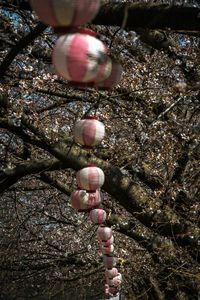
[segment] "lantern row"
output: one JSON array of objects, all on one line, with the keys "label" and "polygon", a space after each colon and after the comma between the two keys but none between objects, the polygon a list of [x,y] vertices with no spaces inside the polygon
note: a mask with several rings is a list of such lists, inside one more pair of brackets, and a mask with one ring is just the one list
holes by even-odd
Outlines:
[{"label": "lantern row", "polygon": [[[120,64],[113,61],[110,57],[106,45],[96,38],[96,33],[86,28],[79,27],[92,20],[96,15],[100,7],[100,0],[30,0],[32,7],[40,18],[44,23],[53,27],[55,33],[61,34],[54,46],[53,50],[52,61],[56,74],[68,80],[72,86],[93,87],[100,89],[109,89],[115,86],[120,80],[122,73],[122,68]],[[99,226],[97,230],[97,234],[100,244],[100,250],[103,255],[103,261],[106,268],[105,274],[106,278],[105,295],[107,299],[118,294],[121,288],[122,276],[115,267],[116,263],[116,259],[113,255],[114,249],[114,239],[112,229],[106,225],[106,213],[101,207],[102,199],[100,189],[103,184],[105,179],[104,173],[100,168],[90,164],[76,173],[77,189],[71,194],[71,204],[73,208],[80,212],[89,212],[90,221]],[[82,146],[86,149],[91,149],[102,141],[105,133],[104,125],[99,121],[92,117],[88,117],[84,120],[77,121],[74,127],[74,141]]]},{"label": "lantern row", "polygon": [[96,38],[96,33],[88,29],[78,27],[92,20],[96,15],[100,7],[100,0],[30,0],[31,5],[41,20],[48,25],[51,25],[56,33],[66,33],[58,38],[53,49],[52,61],[56,74],[68,80],[71,85],[83,87],[95,87],[101,89],[110,89],[118,83],[122,74],[122,68],[120,64],[115,62],[109,57],[107,48],[105,44]]},{"label": "lantern row", "polygon": [[[110,298],[110,297],[117,296],[121,288],[122,276],[115,267],[116,263],[116,260],[114,256],[114,239],[112,229],[106,225],[106,211],[101,208],[101,196],[100,189],[104,183],[105,178],[104,173],[102,170],[94,165],[88,165],[88,166],[78,171],[76,175],[76,180],[78,189],[71,194],[71,206],[80,212],[89,212],[89,217],[92,223],[99,226],[97,230],[97,235],[100,246],[100,250],[103,255],[103,263],[106,268],[105,275],[106,278],[105,291],[106,300]],[[86,117],[88,118],[76,122],[74,128],[74,141],[87,149],[90,149],[101,142],[105,134],[105,128],[102,122],[93,117]]]}]

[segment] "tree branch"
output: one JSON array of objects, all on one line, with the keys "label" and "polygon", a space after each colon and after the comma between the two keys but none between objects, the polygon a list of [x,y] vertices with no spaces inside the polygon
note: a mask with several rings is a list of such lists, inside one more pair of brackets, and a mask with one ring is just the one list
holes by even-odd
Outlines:
[{"label": "tree branch", "polygon": [[[114,26],[120,26],[124,25],[124,29],[129,30],[133,30],[137,28],[156,29],[179,31],[184,32],[184,31],[199,32],[200,30],[200,9],[193,7],[188,7],[164,4],[153,4],[137,2],[135,3],[130,2],[126,3],[113,2],[109,2],[102,5],[98,14],[94,20],[93,19],[93,24],[99,25]],[[14,6],[18,9],[32,10],[29,4],[24,0],[14,0],[6,1],[4,0],[1,6],[11,8]],[[126,19],[126,24],[123,24],[125,14],[129,14]]]},{"label": "tree branch", "polygon": [[0,78],[3,77],[8,70],[13,61],[18,54],[26,47],[43,32],[47,27],[47,26],[42,23],[38,23],[38,25],[29,33],[20,40],[18,42],[8,53],[4,59],[0,66]]}]

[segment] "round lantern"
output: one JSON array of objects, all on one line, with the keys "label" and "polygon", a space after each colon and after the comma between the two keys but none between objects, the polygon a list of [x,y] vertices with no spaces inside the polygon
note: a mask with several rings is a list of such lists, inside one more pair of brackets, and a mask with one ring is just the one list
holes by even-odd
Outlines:
[{"label": "round lantern", "polygon": [[54,27],[79,26],[90,21],[94,18],[98,11],[100,7],[100,0],[31,0],[30,2],[32,7],[35,11],[40,19],[45,23]]},{"label": "round lantern", "polygon": [[75,142],[80,144],[84,146],[92,147],[100,143],[104,137],[105,133],[105,128],[104,124],[93,117],[87,117],[86,119],[82,120],[76,122],[74,128],[74,138]]},{"label": "round lantern", "polygon": [[111,245],[106,247],[102,246],[101,245],[101,249],[100,247],[102,253],[106,255],[111,255],[114,251],[114,247],[115,246]]},{"label": "round lantern", "polygon": [[92,211],[91,209],[90,216],[90,220],[95,224],[101,224],[105,222],[106,218],[106,212],[102,209],[93,209]]},{"label": "round lantern", "polygon": [[107,269],[111,269],[116,265],[116,261],[115,257],[106,255],[103,256],[103,261],[105,266]]},{"label": "round lantern", "polygon": [[112,235],[112,229],[110,227],[104,226],[99,226],[98,231],[97,229],[97,234],[99,238],[103,241],[107,241],[107,240],[111,239]]},{"label": "round lantern", "polygon": [[112,279],[113,285],[117,287],[119,287],[121,285],[122,281],[122,276],[119,272],[117,275],[117,276]]},{"label": "round lantern", "polygon": [[106,269],[105,274],[106,277],[110,279],[112,279],[118,275],[118,271],[117,268],[113,268],[111,269]]},{"label": "round lantern", "polygon": [[83,190],[77,190],[73,192],[71,196],[71,203],[72,207],[80,211],[88,210],[94,207],[98,207],[101,202],[101,198],[100,193],[97,189],[95,192],[89,193],[87,191]]},{"label": "round lantern", "polygon": [[56,73],[61,76],[67,80],[75,82],[96,82],[100,80],[104,80],[109,77],[112,68],[112,64],[111,60],[107,55],[107,49],[105,45],[99,40],[91,35],[79,33],[73,33],[75,34],[62,35],[57,41],[54,47],[53,52],[53,63]]},{"label": "round lantern", "polygon": [[120,289],[116,287],[110,286],[109,288],[109,292],[111,297],[117,297],[119,294]]},{"label": "round lantern", "polygon": [[105,284],[105,297],[106,299],[110,299],[109,286],[108,284]]},{"label": "round lantern", "polygon": [[105,241],[103,239],[103,241],[100,239],[101,244],[106,247],[107,247],[114,243],[114,237],[112,234],[111,238]]},{"label": "round lantern", "polygon": [[100,188],[104,183],[105,178],[104,173],[101,169],[95,166],[88,166],[90,167],[86,167],[77,172],[76,177],[77,183],[79,187],[79,188],[84,189],[88,191],[94,191]]}]

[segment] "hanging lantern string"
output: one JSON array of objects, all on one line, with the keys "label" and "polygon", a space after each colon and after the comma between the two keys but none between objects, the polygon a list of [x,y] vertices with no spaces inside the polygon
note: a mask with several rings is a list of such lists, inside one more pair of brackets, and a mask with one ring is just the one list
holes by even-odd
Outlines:
[{"label": "hanging lantern string", "polygon": [[95,117],[97,115],[97,111],[100,105],[100,102],[102,94],[101,95],[100,91],[96,91],[98,90],[95,91],[98,93],[98,98],[89,108],[85,113],[83,116],[83,119],[87,117],[89,115],[90,115],[91,112],[94,108],[94,113]]}]

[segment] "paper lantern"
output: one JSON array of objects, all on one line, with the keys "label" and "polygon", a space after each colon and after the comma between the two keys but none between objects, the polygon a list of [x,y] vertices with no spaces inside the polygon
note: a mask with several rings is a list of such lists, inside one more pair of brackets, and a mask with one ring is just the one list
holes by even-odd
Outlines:
[{"label": "paper lantern", "polygon": [[109,286],[108,284],[105,284],[105,297],[106,299],[110,299]]},{"label": "paper lantern", "polygon": [[112,279],[118,275],[118,271],[117,268],[113,268],[111,269],[106,269],[105,274],[106,277],[110,279]]},{"label": "paper lantern", "polygon": [[100,168],[90,165],[92,166],[86,167],[77,172],[76,177],[77,183],[79,187],[79,188],[84,189],[88,191],[94,191],[100,188],[104,183],[105,178],[104,173]]},{"label": "paper lantern", "polygon": [[101,246],[100,249],[103,254],[107,255],[111,255],[114,251],[114,247],[115,246],[111,245],[106,247],[105,246]]},{"label": "paper lantern", "polygon": [[112,279],[113,285],[117,287],[119,287],[121,285],[122,281],[122,276],[119,272],[117,275],[117,276]]},{"label": "paper lantern", "polygon": [[92,147],[100,143],[104,137],[105,133],[105,128],[104,124],[93,117],[87,117],[86,119],[80,120],[75,123],[74,130],[74,138],[75,142],[80,144],[84,146]]},{"label": "paper lantern", "polygon": [[114,236],[111,236],[111,238],[105,241],[103,241],[100,239],[101,244],[106,247],[109,246],[114,243]]},{"label": "paper lantern", "polygon": [[71,203],[72,207],[80,211],[88,210],[94,207],[98,207],[101,202],[101,198],[100,193],[97,189],[95,192],[89,193],[87,191],[83,190],[77,190],[73,192],[71,196]]},{"label": "paper lantern", "polygon": [[103,257],[103,261],[104,265],[107,269],[111,269],[116,265],[116,261],[115,257],[111,256],[105,255]]},{"label": "paper lantern", "polygon": [[62,35],[57,41],[54,47],[53,52],[53,63],[56,73],[61,76],[67,80],[75,82],[98,82],[99,80],[103,81],[110,76],[112,67],[111,59],[107,55],[107,49],[105,45],[99,40],[92,36],[87,34],[77,33],[73,33],[75,34]]},{"label": "paper lantern", "polygon": [[50,25],[54,27],[79,26],[90,21],[94,18],[98,11],[100,7],[100,0],[31,0],[30,2],[32,7],[35,11],[38,16],[44,24]]},{"label": "paper lantern", "polygon": [[110,286],[109,288],[109,292],[111,297],[117,297],[119,294],[120,288]]},{"label": "paper lantern", "polygon": [[95,224],[101,224],[105,222],[106,218],[106,212],[102,209],[93,209],[92,211],[91,209],[90,216],[90,220]]},{"label": "paper lantern", "polygon": [[99,226],[98,231],[97,229],[97,234],[100,240],[101,239],[102,241],[106,241],[110,239],[111,239],[112,235],[112,229],[110,227],[104,226]]},{"label": "paper lantern", "polygon": [[111,287],[112,287],[116,289],[117,291],[117,287],[119,289],[121,285],[122,281],[122,276],[119,272],[117,275],[118,276],[113,277],[115,278],[110,279],[107,277],[106,276],[106,281],[110,288]]}]

